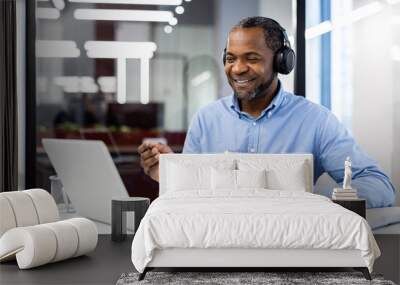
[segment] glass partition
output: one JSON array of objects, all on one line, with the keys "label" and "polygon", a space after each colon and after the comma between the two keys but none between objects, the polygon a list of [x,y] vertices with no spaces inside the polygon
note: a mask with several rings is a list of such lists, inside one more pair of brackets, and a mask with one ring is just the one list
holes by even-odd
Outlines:
[{"label": "glass partition", "polygon": [[[101,140],[107,145],[130,195],[154,198],[158,196],[158,185],[146,176],[140,168],[137,148],[145,138],[164,138],[176,153],[182,151],[185,135],[191,119],[198,109],[223,96],[231,94],[224,75],[221,56],[230,27],[244,17],[260,15],[276,18],[286,28],[292,43],[295,36],[295,1],[261,0],[190,0],[36,0],[36,120],[37,138],[36,161],[36,186],[49,189],[49,176],[53,175],[54,171],[42,146],[42,138],[55,138]],[[293,74],[281,78],[287,90],[293,91]]]}]

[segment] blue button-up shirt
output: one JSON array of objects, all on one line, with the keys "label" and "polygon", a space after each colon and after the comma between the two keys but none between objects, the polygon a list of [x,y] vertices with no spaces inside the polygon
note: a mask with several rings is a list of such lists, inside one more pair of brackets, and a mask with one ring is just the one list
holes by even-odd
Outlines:
[{"label": "blue button-up shirt", "polygon": [[[325,171],[338,183],[343,183],[344,173],[344,160],[349,156],[352,161],[352,187],[357,189],[359,197],[367,200],[367,207],[385,207],[393,204],[395,190],[389,179],[379,168],[376,163],[362,150],[345,128],[330,111],[322,106],[313,103],[300,96],[285,92],[281,86],[279,91],[267,108],[263,110],[259,117],[255,118],[240,110],[237,98],[233,95],[222,98],[200,109],[193,118],[188,132],[183,151],[185,153],[221,153],[226,151],[233,152],[256,153],[312,153],[314,157],[314,183]],[[331,197],[333,188],[317,189],[319,194]]]}]

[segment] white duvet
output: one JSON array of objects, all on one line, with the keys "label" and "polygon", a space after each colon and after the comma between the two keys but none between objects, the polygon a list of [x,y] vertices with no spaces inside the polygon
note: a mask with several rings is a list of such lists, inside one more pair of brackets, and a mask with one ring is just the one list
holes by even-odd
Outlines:
[{"label": "white duvet", "polygon": [[165,194],[154,201],[140,224],[133,241],[132,248],[132,261],[136,269],[141,273],[152,258],[155,249],[175,248],[271,248],[278,249],[282,248],[297,249],[359,249],[366,265],[372,273],[373,262],[381,254],[367,222],[358,215],[337,205],[325,197],[305,192],[275,191],[249,189],[235,192],[221,192],[218,197],[204,193],[200,197],[197,191],[189,191]]}]

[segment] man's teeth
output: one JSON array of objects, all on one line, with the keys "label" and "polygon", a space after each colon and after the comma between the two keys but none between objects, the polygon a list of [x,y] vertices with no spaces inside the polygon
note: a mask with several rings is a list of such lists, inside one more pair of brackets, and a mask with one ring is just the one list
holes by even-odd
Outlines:
[{"label": "man's teeth", "polygon": [[252,80],[250,79],[246,80],[234,80],[238,83],[246,83]]}]

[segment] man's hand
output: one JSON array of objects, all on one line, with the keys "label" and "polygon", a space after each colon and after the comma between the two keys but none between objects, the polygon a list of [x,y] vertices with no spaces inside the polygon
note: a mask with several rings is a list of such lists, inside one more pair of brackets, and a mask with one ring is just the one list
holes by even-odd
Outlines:
[{"label": "man's hand", "polygon": [[146,174],[156,181],[159,181],[159,155],[165,153],[171,153],[173,152],[169,146],[162,144],[149,142],[141,144],[138,148],[138,152],[140,155],[140,163]]}]

